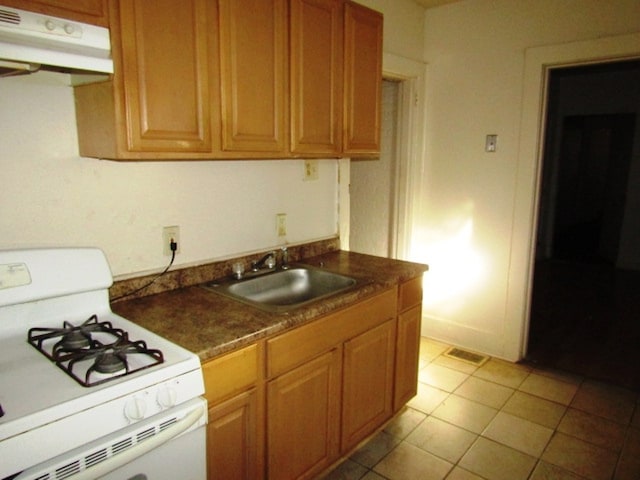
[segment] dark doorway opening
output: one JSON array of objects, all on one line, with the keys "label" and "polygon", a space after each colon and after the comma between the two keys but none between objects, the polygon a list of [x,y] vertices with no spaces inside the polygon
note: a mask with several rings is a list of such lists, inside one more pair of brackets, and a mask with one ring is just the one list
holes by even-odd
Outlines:
[{"label": "dark doorway opening", "polygon": [[582,115],[565,117],[563,121],[560,151],[557,164],[558,179],[552,247],[554,258],[571,261],[616,263],[626,203],[626,194],[635,127],[635,114],[612,114],[608,115]]},{"label": "dark doorway opening", "polygon": [[536,256],[530,317],[529,341],[526,360],[540,366],[555,368],[635,389],[640,389],[640,296],[640,264],[636,265],[633,260],[640,259],[640,244],[633,244],[634,232],[640,227],[640,211],[633,208],[640,196],[640,180],[637,169],[640,138],[637,114],[640,109],[640,61],[630,61],[609,64],[553,69],[550,74],[547,104],[546,134],[539,208]]}]

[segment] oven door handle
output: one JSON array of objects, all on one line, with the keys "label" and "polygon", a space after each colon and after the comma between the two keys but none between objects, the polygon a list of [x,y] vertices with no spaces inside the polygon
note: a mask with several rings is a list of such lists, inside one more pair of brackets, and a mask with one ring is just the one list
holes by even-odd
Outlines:
[{"label": "oven door handle", "polygon": [[205,413],[204,407],[200,406],[173,425],[152,437],[131,448],[124,451],[70,477],[68,477],[74,480],[94,480],[132,461],[178,436],[187,430],[197,422]]}]

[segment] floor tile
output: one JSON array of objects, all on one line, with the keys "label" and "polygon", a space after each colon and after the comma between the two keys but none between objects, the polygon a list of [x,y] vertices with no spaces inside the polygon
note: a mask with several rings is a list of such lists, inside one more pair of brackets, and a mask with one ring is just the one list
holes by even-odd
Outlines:
[{"label": "floor tile", "polygon": [[433,413],[433,416],[475,433],[481,433],[498,412],[498,410],[464,398],[453,394],[448,397]]},{"label": "floor tile", "polygon": [[572,407],[594,414],[599,415],[622,424],[628,424],[632,417],[637,398],[637,395],[629,390],[604,384],[599,382],[589,381],[585,381],[578,390],[571,404]]},{"label": "floor tile", "polygon": [[551,428],[556,428],[568,407],[521,391],[517,391],[509,399],[501,411],[515,415],[538,424]]},{"label": "floor tile", "polygon": [[457,462],[476,439],[477,435],[432,416],[428,418],[423,422],[406,438],[406,442],[418,447],[441,458],[453,463]]},{"label": "floor tile", "polygon": [[529,480],[584,480],[584,478],[576,474],[557,466],[541,461],[536,466]]},{"label": "floor tile", "polygon": [[479,476],[473,473],[463,469],[460,467],[456,466],[449,474],[446,478],[446,480],[485,480]]},{"label": "floor tile", "polygon": [[615,480],[637,480],[640,476],[640,430],[636,430],[635,428],[630,428],[622,451],[615,475]]},{"label": "floor tile", "polygon": [[430,362],[443,353],[449,348],[449,345],[425,337],[421,337],[420,342],[420,347],[419,354],[420,358]]},{"label": "floor tile", "polygon": [[513,389],[484,380],[471,375],[460,387],[455,390],[455,394],[488,406],[494,408],[498,409],[502,407],[513,393]]},{"label": "floor tile", "polygon": [[453,467],[453,465],[419,448],[404,442],[402,442],[379,463],[374,468],[375,472],[391,480],[443,480]]},{"label": "floor tile", "polygon": [[468,374],[433,363],[431,363],[419,371],[419,382],[435,387],[448,392],[452,392],[468,378]]},{"label": "floor tile", "polygon": [[552,464],[563,468],[591,480],[610,480],[616,465],[617,455],[616,453],[597,446],[580,439],[556,431],[541,458],[545,461]]},{"label": "floor tile", "polygon": [[426,414],[410,407],[406,407],[398,416],[385,427],[384,431],[403,440],[412,431],[426,418]]},{"label": "floor tile", "polygon": [[370,471],[360,480],[386,480],[385,478],[378,474],[372,471]]},{"label": "floor tile", "polygon": [[513,388],[517,388],[525,379],[530,374],[530,368],[518,365],[504,361],[495,359],[490,359],[472,375],[501,385]]},{"label": "floor tile", "polygon": [[548,377],[557,380],[567,383],[579,386],[584,380],[583,376],[578,374],[572,373],[562,370],[553,369],[536,367],[532,372],[542,376]]},{"label": "floor tile", "polygon": [[433,412],[450,394],[444,391],[419,382],[417,390],[417,395],[407,403],[407,405],[424,413],[429,414]]},{"label": "floor tile", "polygon": [[472,374],[478,369],[477,365],[444,355],[441,355],[433,360],[433,363],[462,372],[468,374]]},{"label": "floor tile", "polygon": [[350,459],[363,466],[371,468],[376,464],[400,443],[400,439],[383,431],[375,436],[361,448],[351,455]]},{"label": "floor tile", "polygon": [[450,346],[424,339],[421,344],[426,350],[420,361],[425,365],[421,378],[432,385],[418,382],[418,392],[403,411],[379,433],[341,465],[326,476],[328,480],[640,480],[640,396],[635,392],[557,370],[547,370],[490,359],[480,368],[441,354]]},{"label": "floor tile", "polygon": [[578,385],[562,381],[532,372],[519,387],[519,390],[559,403],[566,405],[570,404],[578,389]]},{"label": "floor tile", "polygon": [[485,438],[480,437],[463,457],[459,463],[461,467],[479,475],[489,480],[526,480],[536,464],[536,458],[523,453]]},{"label": "floor tile", "polygon": [[343,462],[335,469],[323,478],[323,480],[359,480],[367,473],[368,469],[361,465],[348,459]]},{"label": "floor tile", "polygon": [[507,413],[499,412],[482,434],[482,436],[493,440],[527,454],[537,457],[541,455],[549,441],[553,433],[551,428],[545,427]]},{"label": "floor tile", "polygon": [[573,436],[602,447],[618,452],[622,449],[627,427],[601,417],[584,412],[573,408],[569,408],[557,428],[557,431]]}]

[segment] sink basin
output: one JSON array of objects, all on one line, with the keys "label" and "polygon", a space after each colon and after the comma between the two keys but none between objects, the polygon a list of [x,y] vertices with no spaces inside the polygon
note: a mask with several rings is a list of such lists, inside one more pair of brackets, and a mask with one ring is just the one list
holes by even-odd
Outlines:
[{"label": "sink basin", "polygon": [[296,266],[289,269],[276,271],[259,276],[242,280],[214,282],[205,285],[206,288],[218,293],[269,311],[287,311],[344,291],[353,287],[359,283],[356,279],[324,270],[307,266]]}]

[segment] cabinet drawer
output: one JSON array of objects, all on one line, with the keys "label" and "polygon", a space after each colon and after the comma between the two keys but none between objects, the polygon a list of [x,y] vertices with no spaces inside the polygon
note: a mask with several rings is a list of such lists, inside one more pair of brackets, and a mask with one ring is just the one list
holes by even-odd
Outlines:
[{"label": "cabinet drawer", "polygon": [[422,299],[422,276],[420,276],[401,284],[399,288],[399,311],[403,311],[416,305],[421,303]]},{"label": "cabinet drawer", "polygon": [[397,304],[397,288],[395,287],[380,294],[340,311],[285,333],[277,337],[267,341],[267,378],[275,377],[357,335],[370,329],[383,322],[396,316]]},{"label": "cabinet drawer", "polygon": [[261,363],[260,354],[263,349],[263,343],[257,343],[206,362],[203,366],[203,370],[205,386],[205,396],[211,405],[223,399],[248,388],[256,383],[262,376],[260,370]]}]

